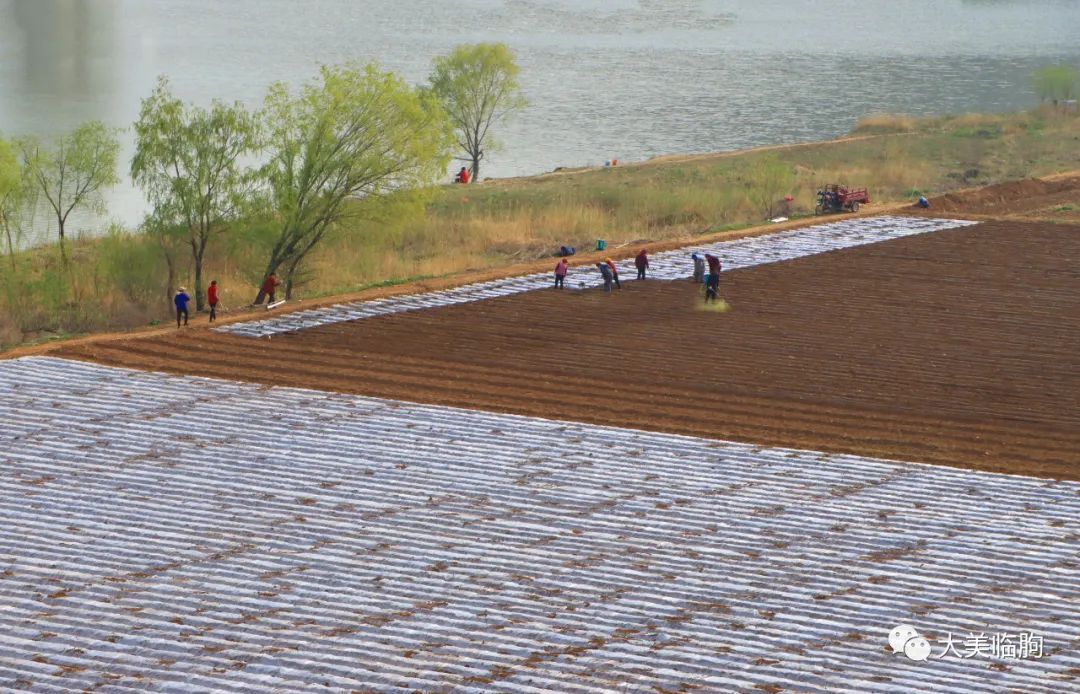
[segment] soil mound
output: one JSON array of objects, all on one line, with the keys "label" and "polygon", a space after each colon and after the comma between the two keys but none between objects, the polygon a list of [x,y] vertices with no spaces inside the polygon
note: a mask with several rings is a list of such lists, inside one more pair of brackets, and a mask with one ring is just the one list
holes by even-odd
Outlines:
[{"label": "soil mound", "polygon": [[1080,197],[1080,177],[1071,177],[1051,180],[1039,179],[1027,179],[997,184],[974,190],[948,194],[932,199],[930,213],[1006,214],[1035,209],[1053,204],[1059,198],[1073,198]]}]

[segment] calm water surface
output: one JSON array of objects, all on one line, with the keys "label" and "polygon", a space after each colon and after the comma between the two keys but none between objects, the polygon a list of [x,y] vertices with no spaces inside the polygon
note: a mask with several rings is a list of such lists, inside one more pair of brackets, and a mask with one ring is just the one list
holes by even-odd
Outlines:
[{"label": "calm water surface", "polygon": [[[313,75],[320,63],[373,59],[417,82],[425,80],[432,58],[463,42],[505,41],[518,52],[530,108],[499,133],[505,149],[490,156],[482,175],[503,176],[536,173],[562,166],[602,163],[606,159],[638,160],[659,154],[721,150],[833,136],[848,131],[859,116],[880,110],[919,114],[1023,108],[1033,103],[1030,75],[1038,66],[1063,61],[1080,64],[1080,1],[1056,0],[452,0],[0,0],[0,133],[49,135],[95,117],[117,126],[129,126],[158,74],[169,74],[179,95],[201,102],[219,98],[257,104],[272,80],[301,81]],[[130,224],[139,218],[144,206],[139,192],[123,185],[109,196],[110,215]]]}]

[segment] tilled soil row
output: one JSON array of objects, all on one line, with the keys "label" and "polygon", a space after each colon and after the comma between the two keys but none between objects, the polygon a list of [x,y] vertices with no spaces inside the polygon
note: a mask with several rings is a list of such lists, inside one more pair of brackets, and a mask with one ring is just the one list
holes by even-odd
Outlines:
[{"label": "tilled soil row", "polygon": [[1027,179],[991,185],[976,189],[946,194],[933,200],[931,208],[935,214],[971,213],[976,214],[1011,215],[1035,210],[1059,202],[1074,202],[1080,192],[1080,176],[1067,175],[1040,179]]},{"label": "tilled soil row", "polygon": [[1072,479],[1080,479],[1080,321],[1079,228],[1056,225],[990,223],[967,229],[942,232],[726,273],[721,292],[735,309],[727,313],[702,312],[698,289],[689,282],[625,282],[621,293],[541,291],[433,310],[397,314],[256,340],[195,330],[146,339],[76,346],[61,353],[108,364],[339,391],[752,442]]}]

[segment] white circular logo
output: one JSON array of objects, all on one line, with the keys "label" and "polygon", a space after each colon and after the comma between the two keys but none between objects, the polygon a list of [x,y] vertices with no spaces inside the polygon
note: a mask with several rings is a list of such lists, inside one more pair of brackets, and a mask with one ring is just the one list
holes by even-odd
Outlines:
[{"label": "white circular logo", "polygon": [[931,647],[929,642],[917,632],[915,628],[910,625],[902,624],[894,628],[889,635],[889,643],[894,653],[903,653],[910,659],[914,661],[926,661],[931,654]]},{"label": "white circular logo", "polygon": [[915,636],[907,641],[904,646],[904,653],[910,659],[916,661],[924,661],[929,658],[931,651],[931,647],[928,641],[921,636]]},{"label": "white circular logo", "polygon": [[894,628],[889,635],[889,643],[894,653],[900,653],[904,651],[904,647],[908,640],[918,636],[917,630],[909,625],[903,624]]}]

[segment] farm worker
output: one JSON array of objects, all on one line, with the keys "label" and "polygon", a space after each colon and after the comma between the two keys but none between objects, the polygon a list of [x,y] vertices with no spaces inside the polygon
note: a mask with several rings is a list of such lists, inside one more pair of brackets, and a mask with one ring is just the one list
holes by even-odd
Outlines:
[{"label": "farm worker", "polygon": [[607,293],[611,293],[613,277],[610,266],[605,263],[597,263],[597,267],[602,275],[604,282],[604,291]]},{"label": "farm worker", "polygon": [[693,262],[693,281],[696,283],[704,283],[705,267],[705,262],[703,257],[696,252],[691,255]]},{"label": "farm worker", "polygon": [[213,280],[207,290],[207,300],[210,308],[209,321],[213,323],[216,319],[217,314],[216,312],[219,301],[219,289],[217,281]]},{"label": "farm worker", "polygon": [[468,184],[470,181],[470,173],[466,167],[462,167],[458,173],[455,179],[455,183]]},{"label": "farm worker", "polygon": [[637,269],[637,279],[642,280],[646,278],[646,271],[649,267],[649,260],[646,249],[642,249],[635,259],[635,265]]},{"label": "farm worker", "polygon": [[179,287],[174,298],[174,302],[176,309],[177,323],[177,327],[181,328],[181,318],[183,321],[183,325],[187,325],[189,313],[188,310],[188,304],[190,301],[190,297],[186,292],[185,288]]},{"label": "farm worker", "polygon": [[564,284],[565,278],[568,272],[568,264],[565,258],[560,260],[555,269],[555,288],[564,288]]},{"label": "farm worker", "polygon": [[719,258],[711,254],[706,254],[705,257],[709,267],[709,272],[706,287],[706,292],[705,301],[708,302],[711,300],[715,302],[718,298],[718,290],[720,278],[721,266],[721,262]]},{"label": "farm worker", "polygon": [[609,268],[612,275],[615,287],[621,290],[621,284],[619,280],[618,270],[617,267],[611,258],[606,258],[605,262]]},{"label": "farm worker", "polygon": [[924,196],[920,196],[917,203],[920,208],[926,209],[930,207],[930,203],[928,199]]},{"label": "farm worker", "polygon": [[271,304],[275,302],[276,291],[277,287],[281,285],[281,281],[273,271],[266,279],[262,287],[262,292],[267,296],[267,304]]}]

